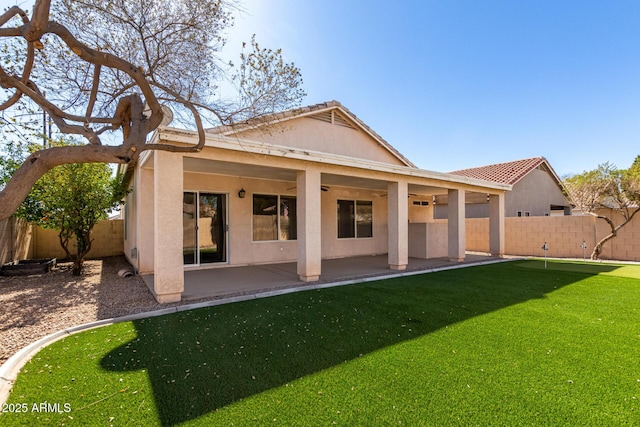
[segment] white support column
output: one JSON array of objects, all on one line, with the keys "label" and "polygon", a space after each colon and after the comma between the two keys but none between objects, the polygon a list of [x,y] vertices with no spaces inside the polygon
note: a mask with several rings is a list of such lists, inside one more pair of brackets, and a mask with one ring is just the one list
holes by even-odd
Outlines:
[{"label": "white support column", "polygon": [[448,190],[448,254],[450,260],[459,262],[464,261],[466,248],[465,209],[465,190]]},{"label": "white support column", "polygon": [[297,172],[297,249],[298,253],[297,270],[300,280],[310,282],[319,280],[321,272],[321,176],[320,170],[309,170]]},{"label": "white support column", "polygon": [[390,269],[399,270],[405,270],[408,264],[408,182],[388,182],[388,261]]},{"label": "white support column", "polygon": [[501,194],[489,196],[489,222],[490,244],[490,253],[495,256],[503,256],[505,251],[505,196],[503,192]]},{"label": "white support column", "polygon": [[156,150],[154,154],[154,282],[153,291],[158,302],[165,303],[180,301],[184,290],[183,241],[183,159],[180,154],[172,153],[166,151]]}]

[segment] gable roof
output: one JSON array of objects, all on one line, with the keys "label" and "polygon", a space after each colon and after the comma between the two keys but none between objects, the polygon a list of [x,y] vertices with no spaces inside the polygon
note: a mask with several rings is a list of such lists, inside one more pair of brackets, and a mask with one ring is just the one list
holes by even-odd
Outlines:
[{"label": "gable roof", "polygon": [[536,157],[519,160],[466,169],[450,172],[452,174],[491,181],[494,182],[514,185],[532,171],[542,165],[562,188],[562,183],[549,163],[544,157]]},{"label": "gable roof", "polygon": [[231,126],[225,125],[207,129],[207,133],[215,134],[219,134],[227,136],[244,131],[275,124],[301,117],[315,118],[324,121],[331,120],[330,116],[326,116],[333,111],[340,112],[334,116],[336,123],[345,126],[358,128],[366,133],[406,166],[413,168],[418,167],[410,161],[389,143],[374,131],[353,113],[336,100],[307,106],[267,115],[251,119],[246,122]]}]

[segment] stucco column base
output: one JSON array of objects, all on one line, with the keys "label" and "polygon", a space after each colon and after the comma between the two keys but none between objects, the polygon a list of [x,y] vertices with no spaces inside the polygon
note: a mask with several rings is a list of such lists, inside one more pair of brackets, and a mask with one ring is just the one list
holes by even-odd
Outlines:
[{"label": "stucco column base", "polygon": [[406,264],[398,264],[400,265],[394,264],[390,264],[389,267],[390,269],[395,270],[402,271],[406,270],[407,266]]},{"label": "stucco column base", "polygon": [[449,258],[449,261],[452,262],[464,262],[465,260],[465,258]]},{"label": "stucco column base", "polygon": [[164,294],[158,295],[154,295],[158,303],[165,304],[169,303],[180,302],[182,298],[182,294],[181,292],[179,293]]},{"label": "stucco column base", "polygon": [[312,282],[319,281],[320,276],[319,275],[309,276],[299,275],[299,280],[303,281],[304,282]]}]

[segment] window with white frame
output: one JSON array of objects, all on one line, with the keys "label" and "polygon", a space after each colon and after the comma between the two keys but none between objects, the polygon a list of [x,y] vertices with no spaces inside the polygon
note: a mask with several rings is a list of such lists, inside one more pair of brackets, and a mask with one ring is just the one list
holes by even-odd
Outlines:
[{"label": "window with white frame", "polygon": [[350,200],[337,200],[337,218],[338,238],[369,238],[373,237],[372,222],[372,201]]},{"label": "window with white frame", "polygon": [[297,211],[296,198],[292,196],[267,195],[253,194],[253,217],[252,221],[253,229],[253,241],[264,241],[293,240],[297,240]]}]

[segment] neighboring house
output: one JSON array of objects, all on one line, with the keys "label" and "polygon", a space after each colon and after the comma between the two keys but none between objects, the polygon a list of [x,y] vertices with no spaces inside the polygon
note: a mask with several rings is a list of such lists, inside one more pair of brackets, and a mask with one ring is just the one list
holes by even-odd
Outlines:
[{"label": "neighboring house", "polygon": [[[451,172],[451,174],[480,179],[511,185],[513,190],[505,195],[505,217],[534,216],[559,216],[571,214],[571,206],[563,190],[563,184],[547,160],[543,157],[532,158],[468,169]],[[479,193],[467,193],[466,202],[466,212],[467,218],[481,218],[489,216],[489,204],[487,194]],[[440,220],[448,217],[447,195],[435,197],[435,218]]]},{"label": "neighboring house", "polygon": [[[296,262],[299,278],[304,281],[316,281],[322,276],[322,259],[379,254],[387,254],[390,269],[406,269],[409,256],[444,257],[459,261],[465,258],[465,192],[489,193],[493,207],[490,233],[492,253],[502,255],[504,246],[504,199],[511,185],[419,169],[342,105],[333,101],[269,116],[240,127],[218,127],[208,131],[205,148],[200,153],[184,154],[161,150],[145,151],[136,164],[120,168],[129,177],[131,189],[125,205],[125,254],[141,275],[153,275],[150,287],[159,302],[179,301],[184,290],[184,271],[195,269],[289,262]],[[196,144],[196,132],[163,127],[154,134],[153,143]],[[447,193],[452,203],[448,222],[433,223],[432,197]]]}]

